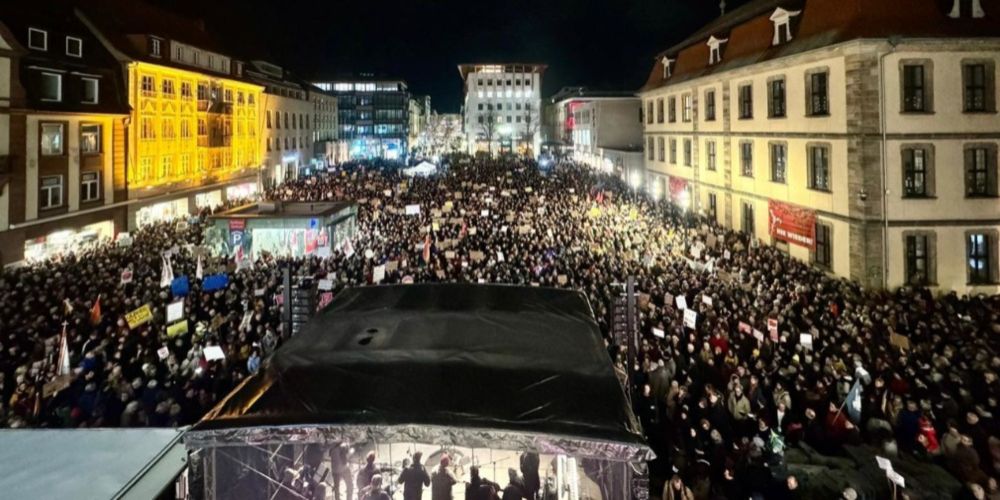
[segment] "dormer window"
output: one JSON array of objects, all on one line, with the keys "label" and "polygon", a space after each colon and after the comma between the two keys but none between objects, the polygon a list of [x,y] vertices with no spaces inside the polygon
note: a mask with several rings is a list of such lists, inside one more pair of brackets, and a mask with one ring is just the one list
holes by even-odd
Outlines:
[{"label": "dormer window", "polygon": [[953,7],[949,15],[950,18],[956,19],[960,18],[962,14],[962,3],[970,4],[971,12],[971,17],[976,18],[982,18],[986,16],[981,4],[981,0],[953,0]]},{"label": "dormer window", "polygon": [[662,56],[661,63],[663,66],[663,78],[666,79],[672,77],[672,67],[676,59],[672,59],[666,56]]},{"label": "dormer window", "polygon": [[711,36],[707,43],[709,47],[710,51],[709,61],[709,65],[713,65],[721,62],[721,45],[727,42],[729,39],[719,39],[714,36]]},{"label": "dormer window", "polygon": [[791,19],[799,15],[802,11],[789,11],[782,8],[778,7],[770,17],[774,25],[774,33],[772,43],[775,46],[792,40]]},{"label": "dormer window", "polygon": [[74,57],[82,57],[82,40],[78,38],[72,37],[66,37],[66,55]]},{"label": "dormer window", "polygon": [[152,38],[151,40],[151,44],[150,48],[151,52],[151,56],[156,57],[161,57],[161,48],[162,42],[160,39]]},{"label": "dormer window", "polygon": [[28,39],[28,44],[29,48],[43,51],[47,50],[47,32],[43,30],[33,28],[29,28],[28,31],[29,36]]}]

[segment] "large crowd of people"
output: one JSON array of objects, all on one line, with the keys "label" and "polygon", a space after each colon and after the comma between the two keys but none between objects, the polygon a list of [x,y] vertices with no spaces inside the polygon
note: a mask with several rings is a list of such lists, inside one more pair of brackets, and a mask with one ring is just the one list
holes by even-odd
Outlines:
[{"label": "large crowd of people", "polygon": [[[609,354],[630,377],[631,402],[658,457],[651,474],[663,487],[663,500],[718,498],[797,498],[802,479],[784,469],[786,451],[792,448],[823,456],[843,454],[846,446],[866,444],[882,455],[940,465],[959,481],[969,498],[1000,498],[1000,440],[995,415],[1000,409],[1000,362],[995,341],[1000,330],[1000,297],[936,295],[924,289],[874,290],[829,275],[747,235],[714,225],[667,202],[633,192],[620,179],[566,163],[545,174],[528,160],[463,159],[435,177],[408,179],[388,165],[350,164],[324,175],[289,182],[267,191],[268,199],[359,201],[357,236],[327,257],[282,258],[258,254],[250,266],[235,267],[232,258],[202,255],[203,217],[155,224],[133,232],[129,238],[42,263],[3,271],[0,284],[0,427],[176,426],[194,423],[290,335],[280,324],[280,263],[292,264],[297,275],[332,279],[336,289],[373,283],[376,267],[386,270],[381,283],[438,282],[498,283],[575,288],[586,294],[609,343]],[[637,279],[641,344],[632,366],[627,366],[624,344],[612,336],[610,308],[628,275]],[[169,252],[174,275],[193,277],[184,299],[187,333],[168,335],[165,314],[174,297],[161,283],[163,252]],[[200,264],[205,274],[225,273],[230,281],[224,289],[204,293],[195,275]],[[153,320],[131,329],[125,315],[145,303],[151,306]],[[66,332],[72,374],[60,375],[61,332]],[[225,360],[206,362],[205,346],[221,346]],[[844,484],[842,498],[863,498],[862,488]],[[421,206],[419,215],[406,215],[405,205]],[[123,283],[122,270],[131,269],[131,281]]]}]

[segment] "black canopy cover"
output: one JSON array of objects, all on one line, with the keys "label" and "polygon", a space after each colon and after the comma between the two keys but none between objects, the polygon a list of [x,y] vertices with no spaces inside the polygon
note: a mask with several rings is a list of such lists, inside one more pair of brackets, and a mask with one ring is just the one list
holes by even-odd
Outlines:
[{"label": "black canopy cover", "polygon": [[343,291],[297,335],[271,355],[258,374],[250,377],[206,415],[189,436],[188,447],[230,444],[243,440],[272,441],[284,432],[302,438],[304,430],[357,429],[399,437],[399,429],[412,440],[421,437],[452,441],[455,445],[529,448],[628,461],[652,458],[608,356],[588,302],[580,292],[533,287],[451,284],[366,286]]}]

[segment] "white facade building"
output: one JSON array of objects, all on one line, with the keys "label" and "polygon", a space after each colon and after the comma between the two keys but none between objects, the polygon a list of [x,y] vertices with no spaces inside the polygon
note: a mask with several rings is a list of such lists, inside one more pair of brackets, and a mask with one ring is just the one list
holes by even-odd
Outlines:
[{"label": "white facade building", "polygon": [[541,64],[463,64],[458,67],[464,82],[465,94],[463,109],[463,128],[469,153],[484,152],[490,154],[498,152],[534,155],[539,150],[541,114],[541,82],[546,66]]}]

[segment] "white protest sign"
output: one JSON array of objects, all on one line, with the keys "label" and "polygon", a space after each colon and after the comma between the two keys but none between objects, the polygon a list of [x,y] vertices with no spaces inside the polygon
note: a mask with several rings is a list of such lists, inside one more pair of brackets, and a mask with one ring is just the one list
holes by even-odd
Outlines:
[{"label": "white protest sign", "polygon": [[712,306],[713,304],[713,299],[711,296],[703,295],[702,298],[702,302],[708,306]]},{"label": "white protest sign", "polygon": [[811,334],[802,333],[800,336],[799,343],[805,347],[812,348],[813,344],[813,338]]},{"label": "white protest sign", "polygon": [[688,309],[684,309],[684,323],[685,327],[689,328],[694,329],[696,328],[697,314],[694,310]]},{"label": "white protest sign", "polygon": [[225,359],[225,354],[220,346],[206,346],[203,352],[206,360],[208,361],[221,360]]},{"label": "white protest sign", "polygon": [[318,289],[324,291],[328,291],[333,289],[333,283],[331,279],[321,279],[318,283]]},{"label": "white protest sign", "polygon": [[157,353],[160,360],[165,360],[169,355],[169,349],[165,346],[164,346],[157,350]]},{"label": "white protest sign", "polygon": [[682,295],[678,295],[675,300],[677,308],[679,309],[686,310],[687,306],[686,297]]},{"label": "white protest sign", "polygon": [[183,300],[178,300],[178,301],[168,304],[166,312],[166,318],[167,323],[172,323],[179,320],[183,317],[184,311],[184,304]]},{"label": "white protest sign", "polygon": [[483,209],[481,212],[481,216],[484,217],[488,217],[490,212],[489,211],[488,209]]},{"label": "white protest sign", "polygon": [[133,278],[133,273],[131,269],[127,268],[122,271],[121,276],[121,283],[126,284],[131,283]]},{"label": "white protest sign", "polygon": [[876,456],[875,458],[880,469],[887,471],[893,470],[892,464],[890,460],[886,458],[880,456]]},{"label": "white protest sign", "polygon": [[731,253],[729,249],[725,250],[723,254],[723,258],[728,260],[729,259],[731,258]]},{"label": "white protest sign", "polygon": [[654,336],[660,338],[665,338],[665,334],[664,330],[657,328],[653,328],[653,332],[652,330]]},{"label": "white protest sign", "polygon": [[385,265],[378,265],[373,270],[373,283],[379,284],[384,280],[385,276],[385,272],[386,270]]},{"label": "white protest sign", "polygon": [[901,488],[905,488],[905,481],[904,477],[897,472],[891,469],[886,471],[886,475],[888,479]]},{"label": "white protest sign", "polygon": [[759,342],[763,342],[764,340],[764,334],[760,330],[754,329],[753,331],[753,335],[755,339]]},{"label": "white protest sign", "polygon": [[408,215],[419,215],[420,213],[420,208],[421,208],[419,204],[415,204],[411,205],[407,205],[405,208],[405,214]]}]

